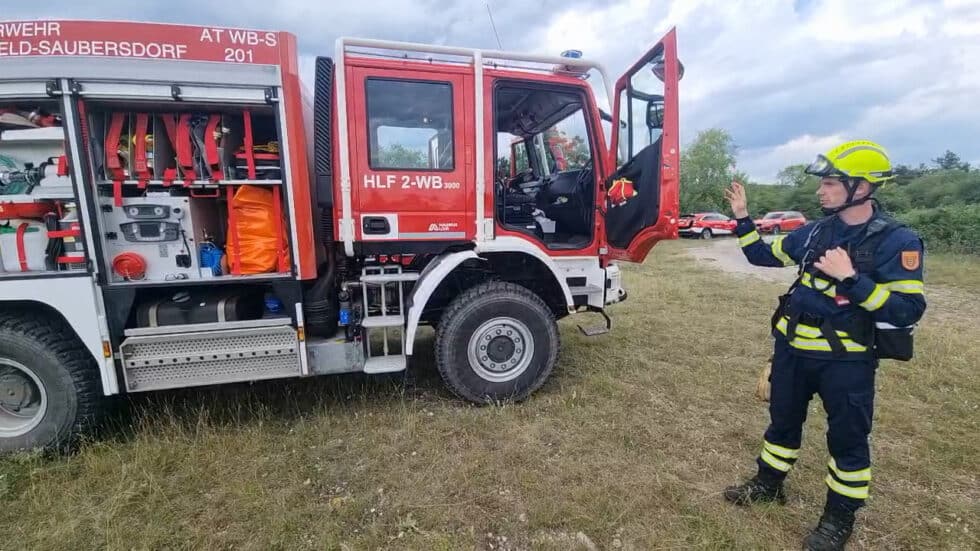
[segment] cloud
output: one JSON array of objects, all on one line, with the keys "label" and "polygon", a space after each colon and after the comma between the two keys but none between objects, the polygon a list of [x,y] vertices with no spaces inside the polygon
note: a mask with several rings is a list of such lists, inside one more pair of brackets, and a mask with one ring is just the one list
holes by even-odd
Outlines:
[{"label": "cloud", "polygon": [[713,2],[701,2],[687,10],[685,22],[679,25],[681,54],[690,70],[681,85],[683,138],[689,141],[701,128],[720,127],[730,131],[744,150],[740,166],[756,178],[771,181],[783,165],[808,161],[834,137],[842,139],[870,138],[879,141],[891,150],[894,161],[915,165],[951,148],[965,158],[980,157],[980,146],[974,138],[980,119],[971,106],[980,92],[980,73],[971,68],[980,54],[980,17],[980,4],[898,1],[853,3],[840,0],[811,1],[802,12],[785,3],[750,2],[720,6]]},{"label": "cloud", "polygon": [[[686,73],[680,87],[682,140],[687,144],[702,130],[718,126],[731,132],[743,153],[738,166],[758,180],[772,180],[783,163],[807,162],[832,139],[868,138],[884,143],[896,161],[916,165],[951,149],[965,159],[980,159],[980,117],[971,106],[980,95],[980,76],[975,60],[980,58],[980,3],[976,0],[867,0],[859,3],[843,0],[545,0],[489,0],[503,49],[554,54],[573,47],[604,63],[614,79],[667,30],[675,25]],[[48,0],[41,5],[17,2],[5,7],[4,19],[77,18],[143,20],[245,27],[292,31],[299,39],[303,77],[312,81],[314,56],[332,55],[336,37],[345,35],[497,49],[485,2],[468,0],[380,0],[356,2],[324,2],[320,0],[211,0],[171,0],[165,3]]]},{"label": "cloud", "polygon": [[771,147],[762,147],[742,151],[739,160],[739,169],[765,173],[774,175],[781,169],[793,164],[804,164],[813,160],[817,153],[828,150],[845,139],[842,135],[813,136],[807,134],[793,138],[787,142]]}]

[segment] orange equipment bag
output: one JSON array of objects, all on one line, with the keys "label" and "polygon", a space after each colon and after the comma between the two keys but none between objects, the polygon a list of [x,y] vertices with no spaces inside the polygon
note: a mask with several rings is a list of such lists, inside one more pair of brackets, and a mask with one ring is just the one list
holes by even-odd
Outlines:
[{"label": "orange equipment bag", "polygon": [[235,193],[230,208],[235,211],[229,218],[229,233],[230,239],[237,239],[241,274],[256,274],[276,271],[279,264],[280,255],[285,254],[286,244],[286,230],[284,220],[277,218],[272,190],[257,186],[242,185]]}]

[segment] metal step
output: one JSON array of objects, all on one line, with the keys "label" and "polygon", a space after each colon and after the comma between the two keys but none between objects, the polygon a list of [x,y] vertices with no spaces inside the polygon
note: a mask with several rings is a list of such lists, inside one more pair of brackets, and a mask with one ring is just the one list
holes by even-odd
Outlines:
[{"label": "metal step", "polygon": [[374,274],[362,275],[360,279],[361,282],[371,284],[378,284],[396,282],[407,282],[418,281],[420,274],[417,272],[405,272],[407,273]]},{"label": "metal step", "polygon": [[602,335],[610,332],[610,329],[604,326],[586,327],[579,325],[579,329],[585,336],[592,337]]},{"label": "metal step", "polygon": [[365,362],[363,372],[369,374],[377,374],[404,371],[407,367],[407,357],[403,355],[389,355],[387,356],[378,356],[370,358]]},{"label": "metal step", "polygon": [[405,322],[403,315],[386,315],[384,316],[373,316],[365,317],[361,322],[362,327],[367,328],[402,327]]},{"label": "metal step", "polygon": [[586,285],[584,286],[570,286],[569,288],[571,295],[575,296],[588,295],[596,293],[601,293],[604,291],[601,287],[593,285]]},{"label": "metal step", "polygon": [[601,314],[605,321],[605,326],[585,327],[581,325],[578,326],[581,332],[586,336],[592,337],[602,335],[610,332],[612,323],[611,319],[603,309],[591,309],[591,311]]},{"label": "metal step", "polygon": [[127,337],[120,347],[124,376],[127,388],[130,392],[135,392],[290,377],[301,375],[300,349],[296,331],[290,326],[245,328],[219,331],[204,331]]}]

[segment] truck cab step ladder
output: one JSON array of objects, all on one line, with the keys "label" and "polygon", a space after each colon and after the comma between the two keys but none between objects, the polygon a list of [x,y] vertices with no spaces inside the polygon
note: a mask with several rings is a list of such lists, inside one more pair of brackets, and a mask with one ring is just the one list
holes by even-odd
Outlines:
[{"label": "truck cab step ladder", "polygon": [[378,356],[370,358],[366,361],[364,368],[364,373],[371,374],[377,374],[397,372],[406,370],[407,364],[407,358],[403,355],[391,355],[389,356]]},{"label": "truck cab step ladder", "polygon": [[[364,372],[371,374],[396,372],[406,370],[408,357],[404,355],[405,345],[405,297],[404,284],[416,282],[420,274],[413,272],[403,272],[400,264],[363,267],[360,279],[362,295],[362,307],[363,315],[361,321],[365,351],[365,359]],[[391,349],[397,345],[397,351]]]},{"label": "truck cab step ladder", "polygon": [[397,327],[403,327],[405,322],[403,315],[387,315],[385,316],[375,316],[367,317],[362,320],[362,327],[374,329],[374,328]]}]

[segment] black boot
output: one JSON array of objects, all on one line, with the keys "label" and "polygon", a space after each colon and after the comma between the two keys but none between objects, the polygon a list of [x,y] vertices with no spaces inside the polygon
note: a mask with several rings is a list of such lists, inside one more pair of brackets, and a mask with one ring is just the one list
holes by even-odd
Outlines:
[{"label": "black boot", "polygon": [[807,551],[834,551],[843,550],[852,532],[855,518],[854,512],[837,508],[825,510],[817,526],[804,538],[803,549]]},{"label": "black boot", "polygon": [[766,481],[762,479],[757,475],[742,484],[726,488],[724,492],[725,499],[737,505],[748,505],[753,503],[766,502],[776,502],[780,504],[785,504],[786,498],[782,482],[770,481]]}]

